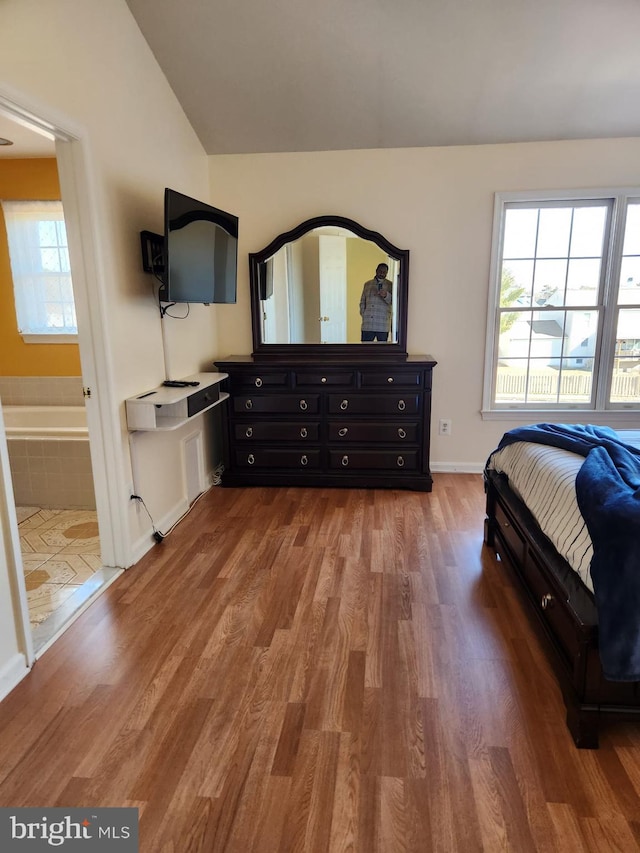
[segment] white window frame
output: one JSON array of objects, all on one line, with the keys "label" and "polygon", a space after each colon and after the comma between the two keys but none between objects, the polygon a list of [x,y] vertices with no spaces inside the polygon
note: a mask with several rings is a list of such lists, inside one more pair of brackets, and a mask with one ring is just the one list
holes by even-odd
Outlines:
[{"label": "white window frame", "polygon": [[[551,413],[557,421],[560,414],[568,414],[567,420],[575,420],[575,415],[596,414],[606,415],[606,420],[611,423],[637,422],[640,403],[609,403],[618,311],[617,301],[627,209],[629,202],[640,202],[640,188],[544,191],[500,192],[495,195],[488,303],[482,414],[483,419],[492,420],[511,419],[530,422],[534,412]],[[497,364],[499,336],[498,311],[500,295],[505,213],[509,203],[518,202],[530,203],[559,201],[578,202],[582,200],[600,200],[612,203],[609,239],[603,250],[604,280],[598,306],[601,311],[599,348],[596,352],[593,379],[596,389],[594,404],[561,404],[535,405],[522,403],[498,404],[494,402],[494,387]]]},{"label": "white window frame", "polygon": [[[12,246],[12,220],[14,212],[24,208],[24,216],[29,217],[31,222],[38,221],[60,221],[64,224],[64,213],[61,200],[3,200],[2,204],[5,220],[7,242],[9,250],[13,283],[14,301],[19,333],[26,344],[52,344],[78,343],[77,326],[68,326],[45,328],[39,324],[35,326],[29,323],[29,315],[32,310],[28,305],[42,305],[41,301],[30,302],[24,293],[22,280],[45,280],[50,275],[54,275],[58,278],[66,278],[72,290],[71,272],[49,273],[43,269],[39,271],[34,268],[28,247],[34,248],[31,242],[18,237],[18,243]],[[36,292],[42,295],[41,285],[37,285]],[[64,244],[57,243],[50,248],[58,248]],[[17,253],[16,257],[12,256],[14,247]],[[65,304],[70,304],[68,299]]]}]

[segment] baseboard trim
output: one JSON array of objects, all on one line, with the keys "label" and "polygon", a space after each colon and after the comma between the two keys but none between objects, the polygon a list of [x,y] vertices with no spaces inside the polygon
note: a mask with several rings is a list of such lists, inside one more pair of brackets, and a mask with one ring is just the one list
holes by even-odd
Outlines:
[{"label": "baseboard trim", "polygon": [[432,473],[459,473],[482,474],[484,470],[484,463],[460,462],[446,462],[434,463],[432,462],[430,466]]},{"label": "baseboard trim", "polygon": [[0,701],[5,698],[30,671],[26,661],[25,655],[21,653],[15,653],[5,664],[0,671]]}]

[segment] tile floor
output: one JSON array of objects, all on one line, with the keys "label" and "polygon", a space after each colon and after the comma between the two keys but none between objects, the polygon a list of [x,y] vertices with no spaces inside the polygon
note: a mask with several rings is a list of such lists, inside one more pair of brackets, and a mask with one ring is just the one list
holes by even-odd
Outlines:
[{"label": "tile floor", "polygon": [[82,590],[102,567],[96,512],[89,510],[75,510],[45,509],[37,507],[16,507],[17,512],[29,611],[30,622],[33,628],[40,626],[53,614],[68,605],[73,597],[85,599]]}]

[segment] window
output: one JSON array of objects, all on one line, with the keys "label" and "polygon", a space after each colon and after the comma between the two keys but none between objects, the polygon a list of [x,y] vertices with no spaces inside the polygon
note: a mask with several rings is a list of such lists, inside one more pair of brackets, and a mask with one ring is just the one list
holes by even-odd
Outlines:
[{"label": "window", "polygon": [[601,193],[541,194],[528,198],[522,194],[497,194],[496,201],[485,378],[484,412],[515,409],[574,410],[640,409],[640,190],[632,193]]},{"label": "window", "polygon": [[52,336],[77,335],[77,326],[66,232],[62,203],[58,201],[3,201],[2,205],[6,227],[12,273],[18,330],[28,341],[31,336],[49,336],[50,341],[57,340]]}]

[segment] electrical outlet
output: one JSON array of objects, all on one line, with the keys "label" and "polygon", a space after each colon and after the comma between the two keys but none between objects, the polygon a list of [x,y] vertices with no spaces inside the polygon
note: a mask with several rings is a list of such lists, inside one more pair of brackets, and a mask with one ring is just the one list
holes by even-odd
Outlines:
[{"label": "electrical outlet", "polygon": [[440,419],[439,424],[439,434],[449,436],[452,432],[452,423],[451,419]]}]

